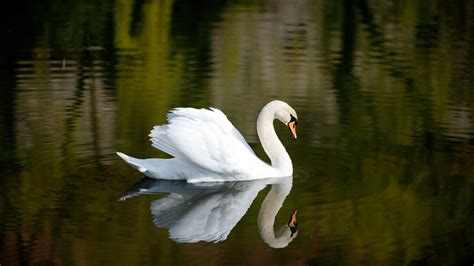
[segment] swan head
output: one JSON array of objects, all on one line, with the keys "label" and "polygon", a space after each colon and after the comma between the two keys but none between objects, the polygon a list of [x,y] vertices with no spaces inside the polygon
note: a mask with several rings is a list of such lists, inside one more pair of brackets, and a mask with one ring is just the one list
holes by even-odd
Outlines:
[{"label": "swan head", "polygon": [[298,225],[296,216],[297,212],[297,210],[295,210],[290,217],[288,224],[288,228],[290,229],[290,237],[296,236],[297,232]]},{"label": "swan head", "polygon": [[290,131],[291,134],[294,139],[297,139],[296,126],[298,123],[298,119],[296,111],[289,105],[282,101],[277,101],[279,100],[271,102],[274,103],[277,107],[275,114],[275,118],[277,119],[286,125]]},{"label": "swan head", "polygon": [[290,217],[289,223],[288,224],[281,227],[277,230],[275,231],[274,238],[264,238],[264,240],[270,247],[275,248],[283,248],[285,247],[296,238],[297,234],[297,228],[296,215],[297,211],[295,210]]}]

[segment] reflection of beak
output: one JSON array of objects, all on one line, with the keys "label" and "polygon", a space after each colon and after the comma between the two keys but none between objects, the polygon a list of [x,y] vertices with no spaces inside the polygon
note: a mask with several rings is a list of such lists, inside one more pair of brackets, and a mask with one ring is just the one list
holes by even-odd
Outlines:
[{"label": "reflection of beak", "polygon": [[291,133],[293,138],[296,139],[297,139],[296,126],[297,122],[295,121],[291,121],[288,123],[288,127]]},{"label": "reflection of beak", "polygon": [[288,223],[288,227],[290,228],[291,233],[290,237],[294,237],[292,236],[297,232],[297,228],[298,226],[296,214],[297,214],[297,210],[295,210],[290,217],[290,219]]}]

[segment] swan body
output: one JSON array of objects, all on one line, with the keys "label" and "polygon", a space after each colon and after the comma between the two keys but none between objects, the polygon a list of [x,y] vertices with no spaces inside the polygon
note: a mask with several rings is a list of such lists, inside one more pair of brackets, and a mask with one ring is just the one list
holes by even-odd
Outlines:
[{"label": "swan body", "polygon": [[136,185],[128,190],[121,200],[127,200],[133,197],[147,194],[170,193],[164,197],[151,201],[150,210],[155,226],[159,228],[168,228],[170,238],[178,243],[219,242],[226,240],[232,230],[245,214],[258,194],[273,179],[262,179],[244,182],[226,182],[190,184],[185,182],[168,180],[161,180],[144,178]]},{"label": "swan body", "polygon": [[233,229],[246,213],[261,190],[271,184],[271,188],[261,205],[258,216],[257,225],[260,236],[265,243],[274,248],[281,248],[287,246],[297,235],[292,228],[290,223],[274,231],[275,216],[277,215],[292,187],[292,176],[283,178],[273,178],[241,182],[198,183],[194,184],[170,180],[161,180],[145,178],[129,189],[120,200],[126,200],[140,195],[160,193],[169,193],[164,197],[151,201],[150,210],[155,226],[159,228],[168,228],[170,238],[178,243],[215,242],[225,241]]},{"label": "swan body", "polygon": [[153,158],[149,159],[138,159],[119,152],[116,153],[130,165],[149,177],[158,179],[185,180],[190,183],[252,180],[270,177],[282,177],[291,176],[293,172],[292,161],[276,134],[273,125],[273,120],[277,119],[287,125],[296,140],[296,133],[297,115],[293,108],[283,101],[275,100],[264,106],[257,119],[257,131],[261,144],[271,161],[271,165],[259,159],[240,133],[227,118],[223,112],[214,108],[206,109],[184,108],[178,108],[171,110],[168,114],[168,124],[155,126],[149,135],[153,146],[174,157],[170,159]]}]

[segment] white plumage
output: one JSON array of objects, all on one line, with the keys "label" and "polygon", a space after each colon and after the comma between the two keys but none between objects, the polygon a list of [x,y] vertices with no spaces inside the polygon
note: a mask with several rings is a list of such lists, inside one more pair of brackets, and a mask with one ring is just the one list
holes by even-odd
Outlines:
[{"label": "white plumage", "polygon": [[177,181],[149,179],[145,178],[129,189],[121,199],[126,200],[136,196],[160,193],[170,193],[166,196],[152,201],[150,205],[150,210],[155,226],[159,228],[168,228],[170,238],[181,243],[193,243],[201,241],[210,242],[220,242],[225,240],[250,207],[260,191],[268,185],[271,185],[271,189],[263,201],[258,214],[257,227],[262,238],[269,246],[276,248],[286,247],[297,235],[291,232],[289,225],[284,225],[274,231],[275,218],[292,187],[292,176],[287,178],[265,179],[243,182],[209,183],[191,184]]},{"label": "white plumage", "polygon": [[223,112],[214,108],[207,109],[179,108],[171,110],[168,114],[168,124],[155,126],[150,134],[152,145],[174,157],[170,159],[139,159],[117,152],[119,156],[132,166],[149,177],[161,179],[173,179],[186,180],[190,182],[206,182],[252,180],[269,177],[280,177],[292,175],[292,165],[290,157],[276,135],[273,126],[273,120],[278,119],[289,126],[292,133],[296,137],[295,128],[296,112],[287,104],[281,101],[272,101],[263,108],[258,118],[257,125],[258,134],[264,148],[272,162],[271,166],[258,158],[240,133],[227,118]]}]

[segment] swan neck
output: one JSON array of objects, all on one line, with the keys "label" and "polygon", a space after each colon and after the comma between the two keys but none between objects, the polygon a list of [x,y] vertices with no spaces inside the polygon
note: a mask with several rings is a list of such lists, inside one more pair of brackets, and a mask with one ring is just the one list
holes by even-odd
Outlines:
[{"label": "swan neck", "polygon": [[275,217],[282,206],[285,199],[291,190],[292,184],[292,178],[289,182],[285,182],[273,184],[269,192],[262,203],[261,207],[259,211],[257,222],[258,229],[261,237],[264,241],[266,243],[272,247],[279,248],[287,246],[292,239],[290,232],[286,224],[281,228],[275,231],[274,228]]},{"label": "swan neck", "polygon": [[275,168],[281,171],[286,173],[288,176],[292,174],[292,164],[291,159],[287,152],[285,148],[279,139],[276,133],[274,128],[273,121],[275,118],[276,110],[270,106],[266,105],[261,111],[257,120],[257,132],[261,143],[267,155],[271,161],[271,165]]}]

